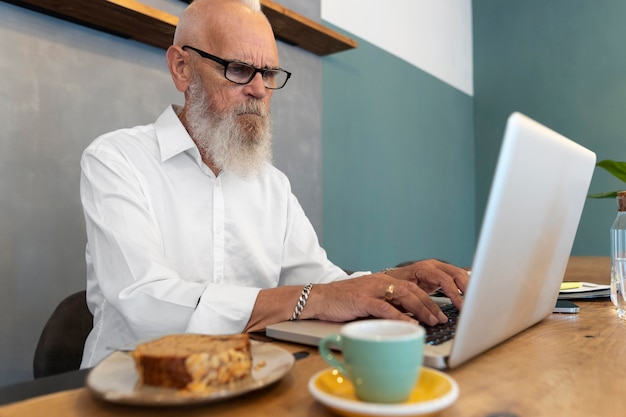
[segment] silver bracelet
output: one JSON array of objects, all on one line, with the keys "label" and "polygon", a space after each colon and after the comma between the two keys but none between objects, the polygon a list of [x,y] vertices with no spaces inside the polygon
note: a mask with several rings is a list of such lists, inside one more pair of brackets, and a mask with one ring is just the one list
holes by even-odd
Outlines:
[{"label": "silver bracelet", "polygon": [[289,319],[291,321],[296,320],[300,315],[307,302],[310,292],[313,286],[313,283],[308,283],[303,289],[296,305],[294,311],[292,315]]},{"label": "silver bracelet", "polygon": [[389,275],[388,273],[398,268],[396,267],[393,267],[389,268],[384,268],[378,272],[384,274]]}]

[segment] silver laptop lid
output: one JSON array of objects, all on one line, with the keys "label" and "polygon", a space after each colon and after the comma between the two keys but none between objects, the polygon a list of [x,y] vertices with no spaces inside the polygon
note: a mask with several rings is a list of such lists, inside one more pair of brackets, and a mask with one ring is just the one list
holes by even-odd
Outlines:
[{"label": "silver laptop lid", "polygon": [[473,270],[448,365],[454,367],[538,322],[551,313],[556,301],[581,215],[596,161],[594,153],[542,125],[519,113],[512,113],[508,121],[472,266]]},{"label": "silver laptop lid", "polygon": [[[573,242],[595,164],[595,157],[593,153],[521,114],[515,112],[508,121],[473,263],[473,270],[454,339],[442,345],[424,347],[425,365],[438,368],[455,367],[528,327],[550,314],[554,306]],[[277,323],[267,327],[267,335],[274,338],[300,343],[316,345],[322,337],[339,331],[341,323],[306,320]]]}]

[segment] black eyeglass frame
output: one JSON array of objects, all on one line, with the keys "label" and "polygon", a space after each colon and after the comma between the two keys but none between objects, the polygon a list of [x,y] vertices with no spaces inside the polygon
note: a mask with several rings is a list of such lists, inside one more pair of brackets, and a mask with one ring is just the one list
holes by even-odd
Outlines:
[{"label": "black eyeglass frame", "polygon": [[[181,46],[183,50],[189,49],[194,51],[202,57],[213,61],[223,66],[224,68],[224,76],[227,80],[236,84],[243,85],[250,83],[257,73],[260,73],[264,81],[264,86],[269,89],[274,90],[282,89],[284,87],[291,76],[291,72],[285,70],[281,68],[257,68],[247,63],[236,60],[226,60],[189,45]],[[227,77],[228,66],[232,63],[248,67],[254,70],[247,81],[243,82],[235,81]],[[286,78],[280,87],[270,87],[265,82],[265,74],[269,72],[280,72],[286,74]]]}]

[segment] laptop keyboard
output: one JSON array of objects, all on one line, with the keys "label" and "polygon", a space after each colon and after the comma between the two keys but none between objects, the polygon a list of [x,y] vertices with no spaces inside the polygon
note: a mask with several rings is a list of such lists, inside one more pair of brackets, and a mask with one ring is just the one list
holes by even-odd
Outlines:
[{"label": "laptop keyboard", "polygon": [[432,326],[427,326],[422,324],[426,331],[425,343],[431,345],[437,345],[445,342],[453,338],[455,334],[457,321],[458,321],[459,313],[458,309],[452,304],[447,304],[440,307],[442,311],[448,318],[448,322]]}]

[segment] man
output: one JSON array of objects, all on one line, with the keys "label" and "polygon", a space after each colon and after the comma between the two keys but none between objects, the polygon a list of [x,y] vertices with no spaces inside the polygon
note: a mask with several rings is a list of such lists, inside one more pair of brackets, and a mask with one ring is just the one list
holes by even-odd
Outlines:
[{"label": "man", "polygon": [[419,321],[432,325],[447,319],[427,294],[441,287],[458,307],[467,284],[467,273],[460,268],[430,259],[380,274],[357,273],[350,276],[329,261],[284,175],[271,165],[270,99],[274,90],[284,86],[290,74],[280,68],[274,34],[257,1],[225,0],[195,0],[182,15],[166,57],[173,82],[186,99],[183,107],[171,106],[152,125],[119,130],[99,137],[85,150],[81,163],[81,198],[85,214],[88,242],[86,251],[88,304],[94,315],[94,328],[86,341],[82,367],[93,366],[107,355],[110,349],[162,334],[188,332],[220,334],[263,330],[268,324],[289,319],[319,319],[341,321],[370,316],[404,320],[415,320],[402,311],[412,312]]}]

